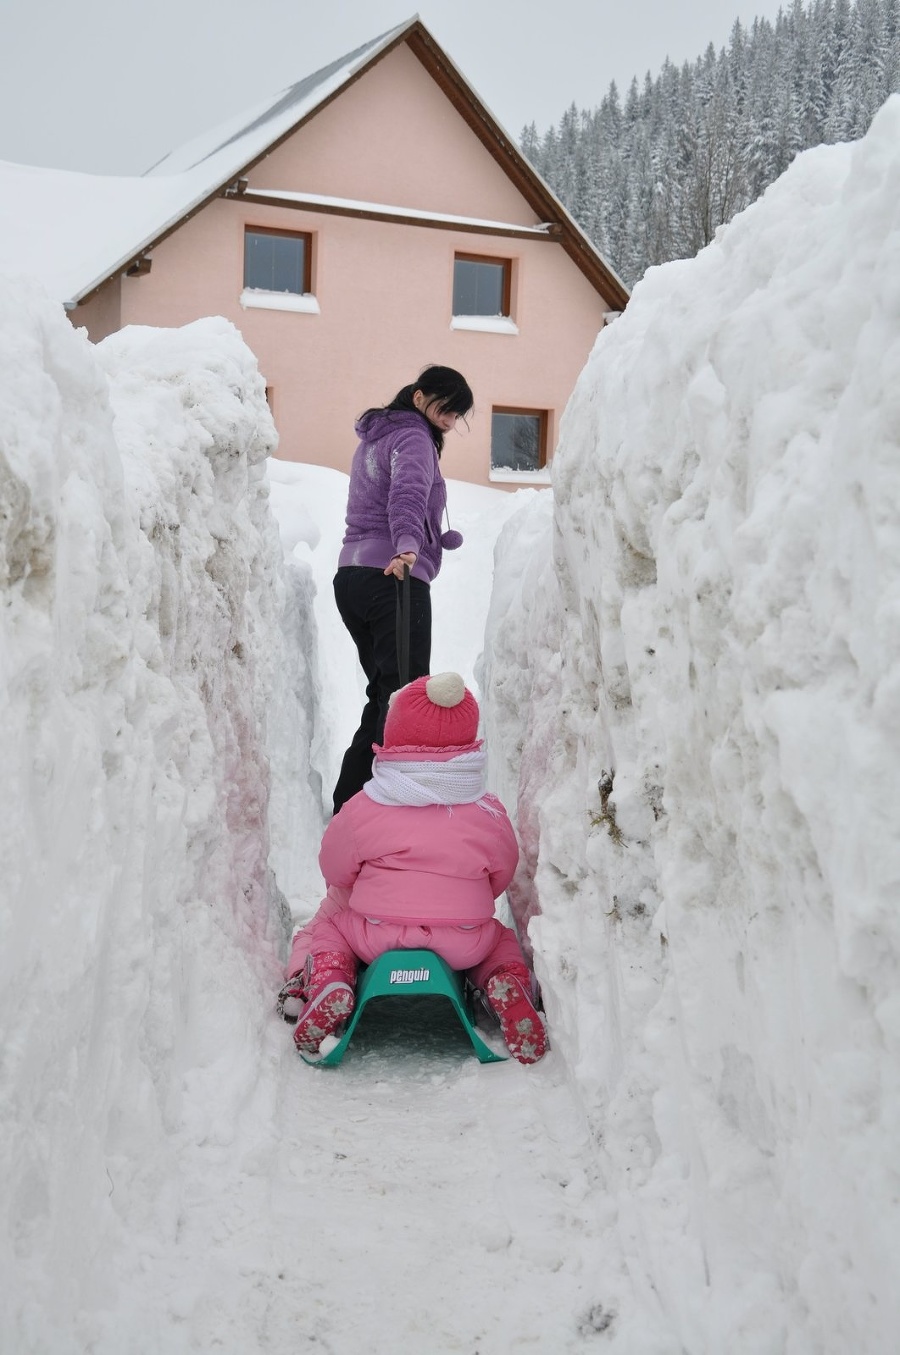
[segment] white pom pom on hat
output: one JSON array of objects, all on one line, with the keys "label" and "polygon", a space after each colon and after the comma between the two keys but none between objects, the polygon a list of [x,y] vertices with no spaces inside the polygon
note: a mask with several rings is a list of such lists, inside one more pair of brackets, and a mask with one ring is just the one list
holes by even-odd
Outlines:
[{"label": "white pom pom on hat", "polygon": [[463,699],[466,693],[464,681],[458,673],[448,672],[428,677],[425,681],[425,691],[430,701],[437,705],[447,708],[457,706]]},{"label": "white pom pom on hat", "polygon": [[392,695],[385,727],[382,747],[386,751],[403,748],[440,749],[454,748],[467,751],[476,744],[479,715],[478,705],[459,674],[448,672],[417,679]]}]

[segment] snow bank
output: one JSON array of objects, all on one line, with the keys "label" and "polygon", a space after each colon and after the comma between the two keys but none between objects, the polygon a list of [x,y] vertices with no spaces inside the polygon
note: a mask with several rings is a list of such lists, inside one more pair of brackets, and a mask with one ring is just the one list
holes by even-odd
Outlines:
[{"label": "snow bank", "polygon": [[[331,808],[331,775],[323,749],[330,745],[331,700],[348,680],[355,677],[356,654],[345,632],[346,651],[331,649],[328,624],[334,607],[330,584],[337,552],[337,532],[344,519],[338,505],[346,496],[347,476],[324,468],[269,459],[267,466],[271,504],[278,523],[283,552],[286,597],[283,615],[283,659],[276,674],[269,715],[269,740],[272,781],[270,804],[271,864],[294,919],[306,921],[316,911],[324,890],[316,859],[324,827],[325,801]],[[353,704],[361,707],[363,698],[354,695]]]},{"label": "snow bank", "polygon": [[4,1286],[3,1349],[83,1351],[105,1336],[101,1312],[114,1310],[120,1269],[152,1265],[159,1239],[176,1237],[183,1202],[182,1159],[191,1144],[227,1141],[234,1112],[258,1077],[259,1028],[268,1020],[277,949],[285,939],[267,863],[265,709],[278,656],[282,588],[263,463],[275,437],[255,361],[231,325],[212,319],[175,331],[125,330],[95,350],[39,290],[18,280],[0,288],[0,721],[5,773],[0,794],[2,896],[0,1129],[0,1269],[17,1283]]},{"label": "snow bank", "polygon": [[541,903],[530,929],[556,1044],[581,1091],[619,1200],[619,1228],[638,1294],[665,1316],[681,1348],[696,1352],[887,1352],[900,1329],[898,1177],[900,1126],[900,833],[900,221],[900,98],[890,100],[861,144],[811,151],[695,260],[650,271],[622,319],[601,334],[564,419],[554,478],[555,513],[534,504],[501,535],[483,678],[495,785],[518,809],[526,855],[515,903],[521,916]]}]

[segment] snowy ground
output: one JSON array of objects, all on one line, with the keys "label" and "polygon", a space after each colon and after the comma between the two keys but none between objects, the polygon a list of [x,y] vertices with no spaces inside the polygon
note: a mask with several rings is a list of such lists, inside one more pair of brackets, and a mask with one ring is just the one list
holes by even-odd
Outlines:
[{"label": "snowy ground", "polygon": [[0,284],[0,722],[7,774],[0,788],[0,1017],[0,1349],[19,1355],[304,1352],[434,1355],[611,1350],[623,1355],[893,1355],[900,1322],[894,1260],[900,1252],[900,926],[898,922],[900,763],[900,99],[891,100],[862,144],[811,152],[696,260],[650,272],[622,318],[600,336],[565,417],[552,494],[451,487],[451,515],[468,539],[437,582],[435,667],[459,667],[482,691],[492,782],[517,816],[524,858],[510,904],[529,927],[554,1047],[540,1066],[477,1065],[451,1027],[366,1029],[337,1071],[306,1068],[271,1007],[289,924],[315,907],[323,800],[359,704],[358,675],[328,595],[346,486],[338,474],[268,462],[273,432],[254,359],[231,326],[214,319],[174,332],[129,330],[94,349],[30,283]]}]

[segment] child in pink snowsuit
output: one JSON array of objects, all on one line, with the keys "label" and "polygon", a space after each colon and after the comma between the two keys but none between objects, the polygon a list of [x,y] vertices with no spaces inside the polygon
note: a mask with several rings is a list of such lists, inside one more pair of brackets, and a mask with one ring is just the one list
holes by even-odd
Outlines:
[{"label": "child in pink snowsuit", "polygon": [[517,1061],[535,1063],[547,1049],[544,1027],[532,1001],[530,975],[514,932],[494,917],[495,902],[511,881],[518,859],[518,844],[502,802],[484,790],[485,755],[477,735],[479,706],[457,673],[419,678],[393,695],[385,726],[383,747],[376,745],[372,779],[344,804],[325,830],[318,861],[329,890],[317,914],[294,938],[288,975],[278,1006],[301,1003],[294,1038],[298,1049],[315,1053],[323,1039],[343,1026],[353,1010],[357,961],[368,963],[392,948],[433,950],[483,992],[499,1018],[505,1042]]}]

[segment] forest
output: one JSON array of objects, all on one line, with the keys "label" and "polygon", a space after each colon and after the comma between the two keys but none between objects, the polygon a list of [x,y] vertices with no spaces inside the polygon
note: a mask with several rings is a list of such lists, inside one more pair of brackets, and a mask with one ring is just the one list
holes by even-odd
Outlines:
[{"label": "forest", "polygon": [[597,108],[589,110],[570,105],[558,124],[541,134],[533,122],[521,131],[520,147],[629,288],[653,265],[693,255],[712,240],[717,228],[758,198],[801,151],[820,144],[861,139],[884,100],[900,89],[900,0],[795,0],[771,22],[757,18],[749,28],[736,20],[727,46],[717,52],[711,43],[703,55],[679,68],[667,61],[655,77],[634,78],[623,100],[614,82]]}]

